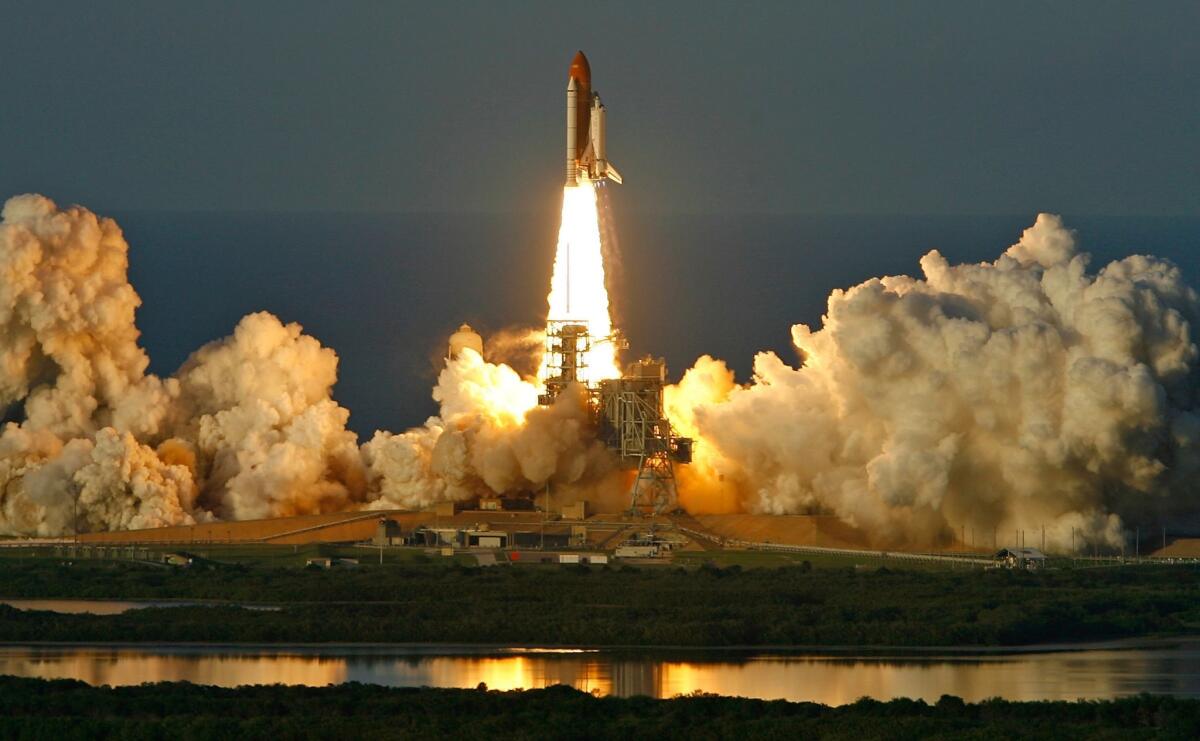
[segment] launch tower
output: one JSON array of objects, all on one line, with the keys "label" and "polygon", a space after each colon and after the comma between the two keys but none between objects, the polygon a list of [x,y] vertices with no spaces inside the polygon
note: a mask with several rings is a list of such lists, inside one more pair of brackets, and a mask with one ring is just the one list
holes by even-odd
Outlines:
[{"label": "launch tower", "polygon": [[[637,471],[630,493],[630,511],[639,514],[658,514],[673,507],[678,500],[674,464],[691,462],[692,439],[675,435],[664,412],[663,395],[666,378],[665,361],[648,357],[628,365],[621,378],[602,380],[593,387],[581,381],[584,359],[593,342],[586,324],[581,322],[549,322],[547,333],[547,362],[546,393],[539,398],[540,404],[549,405],[572,384],[579,384],[585,390],[588,409],[599,439],[617,455],[623,466]],[[598,338],[596,342],[620,342],[619,337]]]}]

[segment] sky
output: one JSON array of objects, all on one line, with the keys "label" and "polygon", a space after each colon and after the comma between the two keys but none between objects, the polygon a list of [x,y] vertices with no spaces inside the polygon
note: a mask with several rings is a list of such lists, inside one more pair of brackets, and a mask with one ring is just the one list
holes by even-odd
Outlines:
[{"label": "sky", "polygon": [[169,375],[200,345],[228,334],[245,313],[264,309],[302,326],[342,358],[336,394],[360,434],[418,424],[437,410],[431,396],[446,338],[464,320],[490,335],[543,323],[562,194],[566,74],[575,49],[585,49],[608,112],[608,153],[626,183],[611,190],[624,267],[611,301],[633,355],[665,356],[673,379],[705,352],[727,360],[745,381],[756,352],[769,348],[794,363],[788,329],[799,321],[818,327],[829,292],[880,275],[917,272],[919,256],[936,247],[953,260],[994,260],[1042,210],[1061,213],[1101,263],[1136,251],[1175,259],[1196,286],[1200,268],[1200,3],[1020,2],[788,3],[655,3],[123,2],[7,3],[0,11],[3,106],[0,110],[0,198],[33,191],[116,218],[130,243],[130,277],[143,302],[136,318],[155,373]]},{"label": "sky", "polygon": [[0,194],[34,191],[103,211],[541,212],[560,187],[566,69],[577,47],[590,55],[594,84],[609,109],[609,156],[626,177],[629,208],[671,214],[1008,214],[1046,209],[1091,214],[1194,215],[1200,213],[1200,3],[1188,2],[716,2],[287,2],[7,3],[1,19],[5,101],[0,118]]}]

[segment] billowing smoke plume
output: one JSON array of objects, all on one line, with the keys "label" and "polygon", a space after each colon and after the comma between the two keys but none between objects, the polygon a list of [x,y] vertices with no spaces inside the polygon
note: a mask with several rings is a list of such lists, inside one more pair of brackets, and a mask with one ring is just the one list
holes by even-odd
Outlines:
[{"label": "billowing smoke plume", "polygon": [[259,517],[341,509],[365,498],[365,471],[353,434],[344,430],[349,413],[330,399],[338,360],[333,352],[267,313],[244,317],[231,337],[200,349],[171,380],[144,374],[149,360],[138,344],[134,313],[140,301],[127,279],[127,245],[117,224],[78,207],[61,210],[47,198],[29,195],[10,199],[3,209],[0,232],[0,404],[9,420],[0,434],[0,532],[32,534],[161,526],[220,518]]},{"label": "billowing smoke plume", "polygon": [[[1198,299],[1174,265],[1152,257],[1131,256],[1094,273],[1057,217],[1044,215],[994,263],[951,265],[935,251],[920,261],[925,278],[887,277],[831,294],[821,329],[796,325],[791,332],[802,362],[794,368],[768,352],[756,357],[752,383],[740,386],[722,362],[704,356],[667,395],[668,414],[680,432],[697,437],[696,462],[679,470],[681,505],[691,512],[834,513],[879,544],[944,542],[969,529],[976,542],[1045,526],[1050,543],[1066,544],[1072,535],[1116,545],[1130,523],[1164,522],[1200,511],[1191,483],[1200,468],[1200,415],[1196,413]],[[349,413],[332,399],[338,357],[300,329],[263,312],[242,318],[231,336],[202,347],[169,379],[149,375],[133,317],[140,300],[127,280],[127,245],[117,224],[78,207],[62,209],[39,195],[8,200],[0,217],[0,411],[0,533],[44,535],[367,508],[411,508],[490,493],[538,492],[549,486],[559,501],[603,498],[615,505],[629,478],[595,439],[583,397],[568,390],[549,406],[539,406],[537,384],[467,348],[446,365],[433,392],[441,411],[422,426],[399,434],[379,432],[361,448],[346,427]]]},{"label": "billowing smoke plume", "polygon": [[591,436],[582,397],[567,394],[551,407],[537,407],[538,389],[507,366],[488,363],[471,350],[447,365],[434,392],[442,413],[424,426],[399,435],[382,432],[360,450],[355,435],[346,429],[349,413],[331,398],[339,361],[332,350],[266,312],[243,317],[231,336],[200,348],[169,380],[146,374],[149,359],[139,346],[134,314],[140,302],[127,277],[128,246],[117,224],[79,207],[61,209],[42,196],[13,197],[3,208],[0,234],[0,409],[8,421],[0,432],[0,533],[50,535],[83,531],[141,528],[223,519],[248,519],[352,509],[410,507],[492,493],[539,491],[549,483],[567,499],[619,490],[610,457]]},{"label": "billowing smoke plume", "polygon": [[886,277],[832,293],[821,329],[795,325],[791,336],[803,362],[792,368],[770,352],[756,356],[752,383],[740,387],[722,362],[704,357],[668,393],[669,414],[680,429],[699,438],[698,458],[681,490],[684,506],[693,511],[822,512],[835,513],[880,544],[944,542],[970,528],[976,542],[990,542],[997,529],[1002,542],[1012,542],[1014,529],[1027,529],[1032,546],[1045,526],[1048,543],[1064,545],[1076,536],[1113,545],[1122,543],[1124,523],[1149,523],[1200,510],[1194,482],[1200,459],[1200,416],[1196,414],[1198,298],[1172,263],[1152,257],[1134,256],[1112,263],[1094,275],[1059,217],[1044,214],[994,263],[951,265],[935,250],[920,260],[924,278]]},{"label": "billowing smoke plume", "polygon": [[374,506],[396,508],[422,507],[439,500],[464,500],[485,492],[503,493],[539,492],[549,484],[567,499],[615,494],[621,486],[610,456],[591,433],[585,401],[579,389],[560,395],[552,406],[537,406],[538,387],[520,378],[509,366],[487,363],[473,350],[465,349],[443,369],[433,395],[441,405],[441,416],[430,419],[425,426],[397,435],[380,431],[362,448],[380,498]]}]

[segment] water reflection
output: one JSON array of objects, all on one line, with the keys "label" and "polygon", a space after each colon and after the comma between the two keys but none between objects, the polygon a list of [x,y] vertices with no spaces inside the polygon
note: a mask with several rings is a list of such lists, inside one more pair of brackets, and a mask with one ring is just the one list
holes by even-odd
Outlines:
[{"label": "water reflection", "polygon": [[43,599],[0,599],[0,603],[21,610],[40,610],[68,614],[114,615],[143,607],[155,606],[156,603],[114,600],[65,600]]},{"label": "water reflection", "polygon": [[65,614],[115,615],[136,609],[151,608],[206,606],[232,606],[250,610],[279,611],[281,607],[272,605],[258,605],[242,603],[208,602],[189,601],[119,600],[24,599],[2,599],[0,603],[20,610],[48,611]]},{"label": "water reflection", "polygon": [[695,691],[769,699],[807,700],[836,706],[867,696],[882,700],[905,696],[934,702],[944,693],[975,701],[997,696],[1015,700],[1108,698],[1144,692],[1200,697],[1200,645],[1186,643],[1158,648],[982,656],[887,656],[853,657],[766,655],[722,659],[642,657],[615,653],[461,649],[450,656],[436,653],[444,649],[412,650],[368,649],[235,649],[215,647],[92,648],[68,647],[0,647],[0,673],[43,678],[76,678],[92,684],[124,685],[177,680],[224,686],[278,683],[317,686],[353,681],[392,686],[474,687],[482,682],[492,689],[536,688],[562,683],[602,695],[670,697]]}]

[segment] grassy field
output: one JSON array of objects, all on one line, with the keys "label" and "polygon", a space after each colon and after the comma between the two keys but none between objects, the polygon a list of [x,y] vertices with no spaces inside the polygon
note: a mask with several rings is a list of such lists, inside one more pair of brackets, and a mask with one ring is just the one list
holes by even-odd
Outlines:
[{"label": "grassy field", "polygon": [[890,568],[926,571],[961,571],[982,568],[974,564],[942,561],[919,561],[907,559],[884,558],[875,556],[816,553],[805,553],[753,550],[721,550],[717,551],[681,551],[673,554],[673,561],[675,565],[693,568],[708,564],[724,567],[738,566],[744,569],[773,568],[792,566],[803,566],[806,562],[810,568],[823,569],[845,569],[849,568],[866,569]]},{"label": "grassy field", "polygon": [[[446,558],[435,549],[390,546],[382,549],[372,546],[327,544],[284,545],[257,543],[199,543],[190,544],[136,546],[156,558],[165,553],[181,553],[226,564],[301,568],[310,558],[329,557],[357,559],[363,568],[383,564],[425,563],[431,560],[468,565],[477,564],[476,553],[460,552]],[[653,566],[698,568],[706,564],[722,567],[738,566],[744,569],[773,568],[807,565],[815,569],[878,568],[930,571],[959,571],[980,569],[977,563],[946,561],[925,561],[876,555],[872,553],[848,554],[727,549],[721,550],[673,551],[667,558],[639,560],[639,566]],[[63,556],[52,546],[24,547],[0,547],[0,560],[37,558],[62,560]],[[1052,557],[1047,563],[1053,569],[1108,567],[1122,562],[1117,558],[1095,560]],[[1140,565],[1164,565],[1166,560],[1142,559]],[[503,563],[506,559],[503,553],[495,552],[496,561]],[[114,547],[123,554],[126,546]],[[529,565],[527,558],[518,565]],[[976,559],[981,554],[970,554]],[[519,549],[527,555],[528,549]]]},{"label": "grassy field", "polygon": [[[719,566],[708,560],[695,567],[665,567],[524,565],[520,567],[483,568],[413,551],[403,552],[406,559],[348,569],[314,570],[295,567],[305,556],[297,549],[278,563],[256,551],[251,559],[232,563],[202,560],[186,569],[123,561],[64,561],[48,558],[0,558],[0,598],[168,599],[280,605],[280,611],[265,612],[226,607],[175,607],[104,616],[27,612],[0,606],[0,641],[445,642],[559,645],[683,645],[699,647],[784,645],[909,646],[986,646],[1097,640],[1200,631],[1200,569],[1189,567],[1064,569],[1033,573],[998,570],[935,570],[792,565]],[[340,549],[317,549],[323,555],[336,555]],[[753,560],[776,554],[741,554]]]},{"label": "grassy field", "polygon": [[[328,544],[284,545],[252,543],[183,545],[179,546],[152,545],[144,547],[154,558],[167,553],[180,553],[222,563],[278,567],[303,567],[309,559],[323,557],[356,558],[363,568],[383,564],[408,564],[435,561],[472,565],[477,563],[476,554],[463,552],[447,557],[432,549],[401,547],[379,547]],[[638,561],[641,566],[698,568],[706,564],[721,567],[738,566],[745,569],[800,566],[807,562],[810,568],[901,568],[909,570],[958,570],[980,568],[972,565],[933,561],[927,562],[872,556],[731,549],[704,551],[675,551],[666,558]],[[63,559],[54,547],[41,546],[29,548],[0,548],[0,559]],[[496,552],[497,562],[505,562],[504,554]],[[527,560],[516,565],[529,565]]]}]

